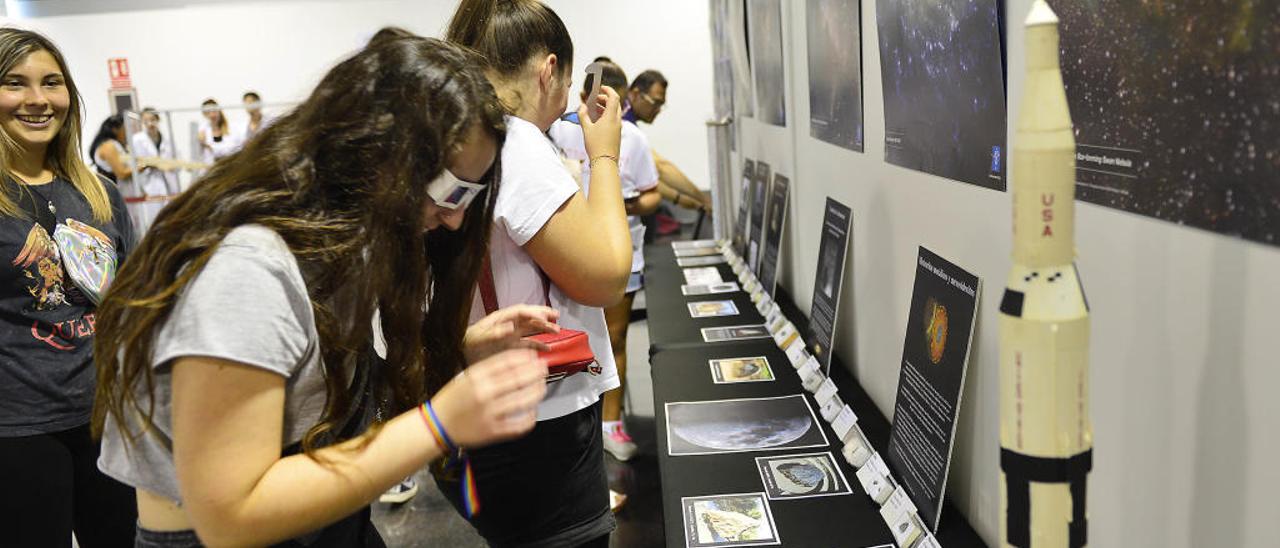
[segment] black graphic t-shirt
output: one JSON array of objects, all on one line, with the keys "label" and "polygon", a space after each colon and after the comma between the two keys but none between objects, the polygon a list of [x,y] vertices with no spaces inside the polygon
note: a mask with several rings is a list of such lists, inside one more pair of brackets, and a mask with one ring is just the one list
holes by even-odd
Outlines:
[{"label": "black graphic t-shirt", "polygon": [[[93,359],[94,305],[75,285],[67,274],[53,236],[53,223],[68,224],[93,237],[111,243],[117,254],[118,266],[134,245],[134,236],[124,202],[114,184],[104,182],[113,211],[112,221],[102,224],[94,218],[88,202],[69,181],[57,177],[52,183],[30,187],[28,191],[10,195],[31,216],[40,213],[36,220],[0,215],[0,437],[17,437],[60,431],[88,423],[96,378]],[[52,202],[54,211],[49,211],[48,203]]]}]

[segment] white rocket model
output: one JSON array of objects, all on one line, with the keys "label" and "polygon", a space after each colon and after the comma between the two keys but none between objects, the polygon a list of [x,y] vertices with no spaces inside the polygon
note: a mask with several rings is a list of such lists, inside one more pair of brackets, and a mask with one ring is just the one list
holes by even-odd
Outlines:
[{"label": "white rocket model", "polygon": [[1074,235],[1075,143],[1059,62],[1058,19],[1044,0],[1036,0],[1026,21],[1027,76],[1012,149],[1013,183],[1013,265],[1000,309],[1001,545],[1028,548],[1073,548],[1087,545],[1086,484],[1092,465],[1092,430],[1089,414],[1089,311],[1074,263]]}]

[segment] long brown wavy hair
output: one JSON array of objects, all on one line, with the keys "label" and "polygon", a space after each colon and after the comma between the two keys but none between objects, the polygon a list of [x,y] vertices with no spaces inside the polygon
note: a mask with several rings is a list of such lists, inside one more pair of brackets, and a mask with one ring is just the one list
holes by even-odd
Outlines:
[{"label": "long brown wavy hair", "polygon": [[98,311],[95,351],[99,377],[92,425],[99,436],[108,414],[119,424],[128,441],[142,434],[127,427],[139,415],[144,431],[152,424],[154,381],[151,364],[154,334],[166,322],[178,295],[204,267],[224,237],[235,227],[252,223],[270,228],[283,238],[300,265],[315,314],[328,395],[322,418],[303,438],[303,448],[308,452],[333,439],[357,404],[347,380],[361,363],[371,363],[372,315],[377,307],[387,345],[386,365],[358,369],[368,371],[372,390],[394,413],[409,409],[443,386],[465,364],[461,348],[475,281],[487,247],[498,178],[494,176],[486,195],[476,201],[458,232],[438,230],[423,234],[426,185],[445,169],[448,153],[457,148],[477,124],[500,144],[505,133],[502,109],[475,53],[435,39],[406,37],[376,42],[333,68],[303,104],[265,129],[241,151],[219,161],[192,188],[167,205],[119,273]]},{"label": "long brown wavy hair", "polygon": [[[80,157],[80,139],[84,106],[83,101],[62,53],[50,39],[36,32],[4,26],[0,31],[0,76],[5,75],[28,56],[40,51],[48,52],[57,63],[70,99],[68,111],[57,134],[47,147],[45,163],[56,175],[69,181],[89,203],[94,219],[102,223],[110,221],[114,214],[104,184]],[[0,215],[25,218],[30,216],[19,207],[20,191],[26,186],[16,184],[17,178],[10,169],[14,159],[22,155],[22,147],[9,135],[0,130]]]}]

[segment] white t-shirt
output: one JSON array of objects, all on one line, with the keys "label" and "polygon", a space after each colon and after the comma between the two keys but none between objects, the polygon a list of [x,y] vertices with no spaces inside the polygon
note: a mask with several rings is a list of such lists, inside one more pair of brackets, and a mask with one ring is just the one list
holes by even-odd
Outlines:
[{"label": "white t-shirt", "polygon": [[[538,266],[522,246],[536,235],[564,203],[579,190],[550,141],[534,124],[508,115],[506,139],[501,153],[502,168],[499,194],[496,202],[490,252],[496,296],[500,307],[522,304],[544,304],[543,279]],[[559,324],[564,327],[585,331],[600,368],[598,372],[579,373],[549,384],[546,397],[538,409],[538,420],[547,420],[567,415],[594,404],[603,393],[620,385],[602,309],[580,304],[567,297],[552,283],[550,290],[551,306],[560,312]],[[470,323],[475,323],[486,315],[478,290],[473,299]]]},{"label": "white t-shirt", "polygon": [[[623,199],[630,199],[656,187],[659,179],[658,173],[647,136],[633,122],[624,121],[622,125],[619,159],[619,171]],[[561,119],[554,123],[548,133],[555,143],[569,159],[583,162],[581,179],[585,194],[590,182],[590,168],[581,125]],[[643,249],[644,227],[637,216],[628,216],[628,222],[631,232],[633,251],[631,272],[642,272],[644,267]]]}]

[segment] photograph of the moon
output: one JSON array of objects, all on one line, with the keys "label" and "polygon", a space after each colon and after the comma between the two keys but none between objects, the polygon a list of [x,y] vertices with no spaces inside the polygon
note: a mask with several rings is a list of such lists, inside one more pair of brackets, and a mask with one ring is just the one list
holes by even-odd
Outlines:
[{"label": "photograph of the moon", "polygon": [[800,394],[782,397],[709,401],[705,402],[674,402],[666,404],[669,452],[672,456],[802,448],[826,446],[828,442],[806,400]]},{"label": "photograph of the moon", "polygon": [[1005,190],[1006,107],[1000,11],[997,0],[877,0],[877,20],[885,112],[885,157],[891,164],[993,189]]}]

